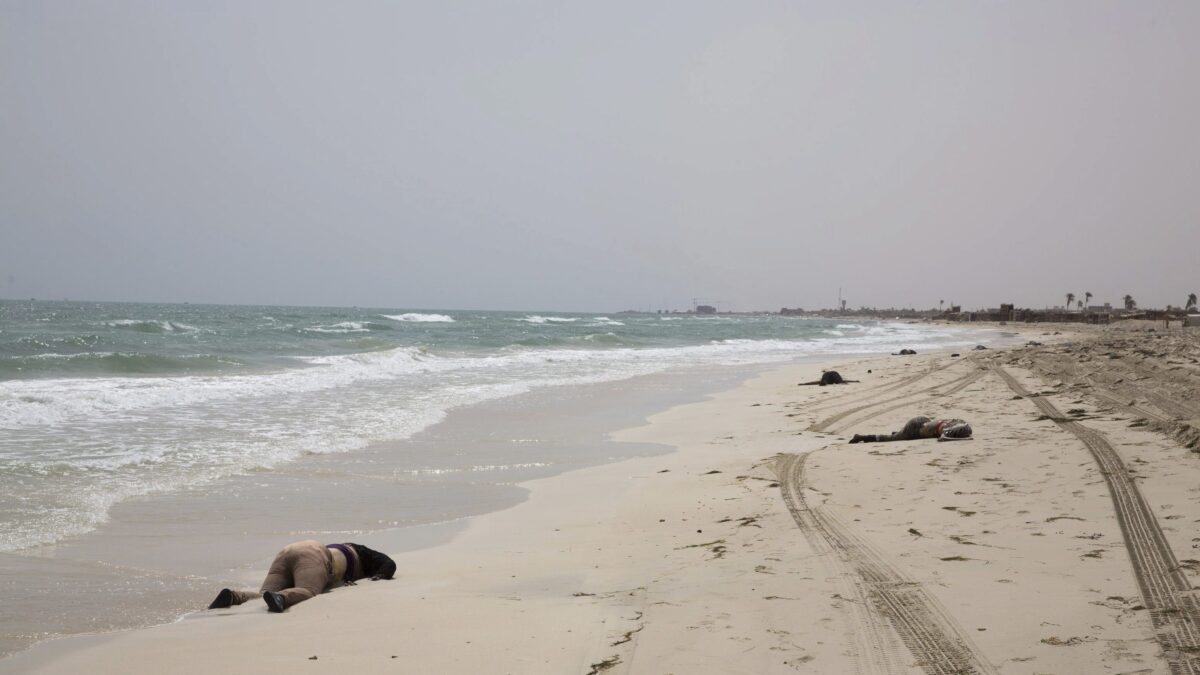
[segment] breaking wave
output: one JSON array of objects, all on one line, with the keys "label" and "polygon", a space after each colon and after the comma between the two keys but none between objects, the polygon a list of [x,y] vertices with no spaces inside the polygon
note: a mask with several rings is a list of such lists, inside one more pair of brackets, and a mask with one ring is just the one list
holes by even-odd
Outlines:
[{"label": "breaking wave", "polygon": [[164,333],[187,332],[198,331],[197,327],[182,323],[171,321],[151,320],[123,319],[105,322],[106,326],[139,332],[160,334]]},{"label": "breaking wave", "polygon": [[534,324],[561,323],[570,323],[578,321],[579,317],[560,317],[550,316],[530,315],[516,320]]},{"label": "breaking wave", "polygon": [[452,323],[456,320],[449,315],[439,314],[406,313],[398,315],[381,315],[382,317],[396,321],[404,322],[425,323]]},{"label": "breaking wave", "polygon": [[392,330],[391,326],[384,324],[369,322],[346,321],[330,325],[323,325],[313,326],[301,329],[301,332],[305,332],[331,334],[340,334],[369,332],[375,330]]},{"label": "breaking wave", "polygon": [[[272,307],[269,320],[260,313],[241,319],[213,311],[195,321],[202,330],[174,321],[113,321],[107,334],[97,328],[102,317],[8,341],[0,355],[0,494],[10,494],[5,526],[0,527],[0,551],[28,547],[95,529],[120,500],[197,485],[289,462],[306,455],[349,452],[374,443],[404,439],[442,420],[452,409],[548,387],[616,381],[678,368],[777,363],[811,355],[882,352],[976,343],[980,336],[939,327],[890,324],[836,327],[847,335],[822,333],[832,322],[806,324],[757,318],[659,323],[686,317],[620,315],[620,321],[604,316],[549,316],[537,314],[458,315],[456,330],[404,330],[392,322],[455,323],[445,314],[354,314],[342,309],[297,314]],[[129,334],[155,331],[194,334],[186,338]],[[479,470],[504,471],[504,459],[481,463]],[[102,337],[73,337],[81,324]]]}]

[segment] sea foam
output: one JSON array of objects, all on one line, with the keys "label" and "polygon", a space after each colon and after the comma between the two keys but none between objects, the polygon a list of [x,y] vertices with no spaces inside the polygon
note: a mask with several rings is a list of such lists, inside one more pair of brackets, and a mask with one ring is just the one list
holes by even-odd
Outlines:
[{"label": "sea foam", "polygon": [[[227,476],[274,467],[306,455],[347,452],[378,442],[404,439],[440,421],[455,408],[547,387],[615,381],[676,368],[785,362],[804,355],[882,352],[904,347],[968,344],[979,339],[928,326],[884,324],[855,329],[853,336],[821,335],[818,325],[798,339],[753,337],[714,339],[711,324],[685,344],[635,348],[627,345],[637,334],[620,325],[640,321],[635,317],[619,322],[603,317],[582,317],[607,326],[560,346],[522,346],[509,337],[498,346],[473,351],[458,347],[432,351],[411,345],[365,352],[289,357],[290,367],[224,374],[86,377],[0,380],[0,492],[9,494],[12,517],[0,530],[0,550],[14,550],[88,531],[104,521],[110,508],[123,499],[219,480]],[[327,312],[319,328],[356,333],[370,331],[370,321],[339,321]],[[580,318],[531,315],[519,320],[531,324],[572,323]],[[659,329],[668,333],[698,329],[704,325],[682,322]],[[780,335],[794,334],[793,324],[762,320]],[[418,315],[422,319],[398,319],[401,315],[383,315],[394,321],[441,321],[446,315]],[[511,336],[537,330],[494,321],[490,325],[508,324]],[[83,358],[113,358],[110,354],[95,351]],[[299,323],[317,323],[316,317],[300,317]],[[646,316],[637,330],[658,319]],[[378,335],[402,335],[405,331],[395,329]],[[561,336],[565,329],[544,329]]]},{"label": "sea foam", "polygon": [[129,319],[123,319],[104,322],[106,326],[132,330],[141,332],[156,333],[189,332],[199,330],[195,326],[173,321]]},{"label": "sea foam", "polygon": [[320,333],[340,333],[367,332],[370,330],[365,323],[349,321],[326,326],[314,326],[302,329],[306,331]]},{"label": "sea foam", "polygon": [[448,315],[438,314],[406,313],[398,315],[380,315],[384,318],[402,322],[427,323],[452,323],[456,320]]},{"label": "sea foam", "polygon": [[570,323],[578,321],[579,317],[560,317],[550,316],[530,315],[516,320],[534,324],[561,323]]}]

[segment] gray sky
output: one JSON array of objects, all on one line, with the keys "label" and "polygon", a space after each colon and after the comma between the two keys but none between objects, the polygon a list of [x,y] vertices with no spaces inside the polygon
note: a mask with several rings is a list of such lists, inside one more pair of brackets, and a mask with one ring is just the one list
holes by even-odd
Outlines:
[{"label": "gray sky", "polygon": [[686,307],[696,295],[738,310],[833,306],[840,286],[851,305],[935,307],[939,299],[975,306],[1061,304],[1067,291],[1117,303],[1128,292],[1144,306],[1178,304],[1200,289],[1200,5],[1196,2],[367,2],[55,2],[0,1],[0,297],[353,305],[434,308],[601,310]]}]

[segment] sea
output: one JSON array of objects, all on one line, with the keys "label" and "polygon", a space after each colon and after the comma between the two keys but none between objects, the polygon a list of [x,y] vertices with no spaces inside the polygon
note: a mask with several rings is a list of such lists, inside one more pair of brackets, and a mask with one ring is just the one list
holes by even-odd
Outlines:
[{"label": "sea", "polygon": [[[974,345],[995,335],[931,324],[779,316],[572,312],[420,310],[413,309],[22,301],[0,301],[0,552],[27,552],[95,531],[122,502],[285,468],[303,458],[354,453],[379,444],[407,439],[441,421],[455,409],[535,391],[625,380],[656,373],[733,366],[763,366],[817,356],[865,354]],[[430,446],[404,459],[404,470],[413,474],[469,472],[475,475],[512,471],[519,456],[450,456]]]}]

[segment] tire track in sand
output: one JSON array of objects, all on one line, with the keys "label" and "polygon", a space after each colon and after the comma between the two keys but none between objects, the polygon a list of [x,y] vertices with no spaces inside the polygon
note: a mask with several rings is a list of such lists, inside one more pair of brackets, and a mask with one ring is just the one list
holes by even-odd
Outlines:
[{"label": "tire track in sand", "polygon": [[1102,434],[1065,417],[1050,401],[1038,394],[1030,393],[1009,373],[997,364],[991,364],[992,368],[1015,393],[1031,401],[1044,414],[1062,428],[1073,434],[1087,446],[1107,483],[1144,605],[1149,610],[1156,636],[1173,675],[1200,675],[1200,603],[1190,592],[1192,588],[1162,531],[1152,510],[1117,452]]},{"label": "tire track in sand", "polygon": [[[852,408],[832,416],[809,429],[816,431],[825,431],[831,433],[840,433],[851,426],[868,420],[891,411],[912,405],[914,399],[925,392],[929,395],[924,400],[945,396],[958,392],[980,379],[987,371],[979,367],[974,367],[972,371],[966,375],[942,384],[932,386],[909,394],[897,396],[881,401]],[[837,423],[856,413],[900,400],[901,403],[876,410],[848,424],[842,425]],[[943,387],[948,387],[940,392]]]},{"label": "tire track in sand", "polygon": [[[783,454],[778,457],[775,468],[784,502],[802,532],[818,549],[827,548],[850,570],[858,596],[866,599],[864,606],[887,621],[911,654],[917,665],[931,675],[993,674],[997,672],[980,654],[950,616],[920,585],[906,577],[872,546],[826,510],[809,506],[804,497],[805,482],[804,467],[808,455]],[[875,652],[864,656],[875,663],[894,662],[894,656],[887,652],[888,635],[874,634],[865,640]],[[863,627],[865,633],[882,632],[880,626],[868,622]]]},{"label": "tire track in sand", "polygon": [[810,405],[805,406],[806,410],[815,412],[837,407],[839,401],[848,397],[855,397],[859,400],[867,400],[904,387],[930,376],[953,365],[958,362],[954,361],[941,362],[934,361],[924,370],[891,383],[868,389],[869,393],[864,394],[861,390],[851,391],[824,397]]},{"label": "tire track in sand", "polygon": [[1130,403],[1130,397],[1122,397],[1115,392],[1100,387],[1090,378],[1084,378],[1092,387],[1089,393],[1101,400],[1133,416],[1164,423],[1169,423],[1173,420],[1167,415],[1137,405],[1135,401]]}]

